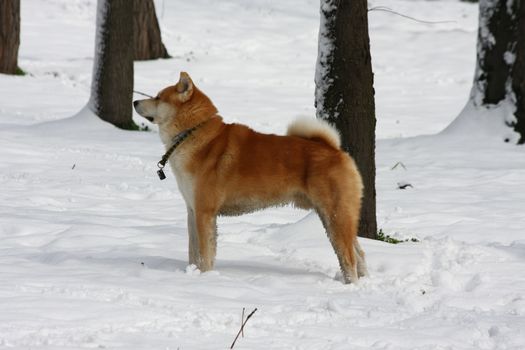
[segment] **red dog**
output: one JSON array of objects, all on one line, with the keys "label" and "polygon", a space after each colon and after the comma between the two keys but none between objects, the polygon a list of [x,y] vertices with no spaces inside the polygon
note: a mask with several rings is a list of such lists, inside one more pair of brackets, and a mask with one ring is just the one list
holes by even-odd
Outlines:
[{"label": "red dog", "polygon": [[213,268],[216,254],[216,216],[221,215],[237,215],[268,207],[292,203],[297,207],[316,210],[322,221],[339,261],[345,282],[356,282],[359,277],[367,274],[365,258],[357,239],[363,185],[360,175],[353,160],[340,147],[339,135],[331,126],[318,120],[299,120],[290,125],[286,137],[259,133],[243,125],[224,123],[210,99],[195,86],[188,74],[183,72],[178,83],[163,90],[154,98],[134,102],[135,109],[141,115],[159,126],[160,136],[167,148],[172,150],[170,164],[187,206],[189,241],[189,262],[196,265],[203,272]]}]

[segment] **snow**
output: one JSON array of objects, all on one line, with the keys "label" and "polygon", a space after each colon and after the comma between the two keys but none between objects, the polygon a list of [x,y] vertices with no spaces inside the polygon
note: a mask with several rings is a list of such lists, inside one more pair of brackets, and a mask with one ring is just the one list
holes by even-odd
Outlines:
[{"label": "snow", "polygon": [[[525,149],[501,141],[506,129],[470,107],[467,112],[479,118],[478,123],[460,119],[444,131],[467,102],[475,66],[477,5],[456,1],[389,0],[389,8],[425,20],[454,20],[449,24],[423,25],[380,12],[369,13],[378,123],[377,162],[378,226],[390,236],[420,240],[396,245],[361,239],[371,274],[356,285],[344,285],[334,278],[338,270],[337,261],[315,214],[285,207],[219,220],[219,244],[216,270],[202,274],[187,265],[186,209],[171,172],[161,183],[154,172],[164,148],[156,132],[124,132],[98,120],[85,106],[89,98],[93,58],[96,6],[95,0],[23,0],[22,5],[22,35],[19,65],[30,74],[23,77],[0,76],[0,309],[0,348],[29,349],[228,349],[239,329],[242,308],[257,309],[235,349],[524,349],[525,338],[525,248],[523,204],[525,200]],[[299,115],[313,116],[314,77],[319,19],[319,1],[230,0],[156,1],[158,9],[165,5],[161,22],[165,44],[175,59],[135,63],[135,89],[152,94],[177,80],[179,71],[189,71],[197,85],[210,95],[227,121],[242,122],[264,132],[284,133],[287,125]],[[401,191],[397,183],[413,185]]]},{"label": "snow", "polygon": [[473,100],[469,100],[464,108],[458,116],[442,133],[448,135],[454,135],[460,138],[464,135],[468,135],[472,130],[477,130],[476,138],[481,136],[487,139],[496,139],[496,142],[501,141],[515,144],[519,141],[520,135],[508,126],[515,124],[517,120],[514,114],[516,110],[516,104],[512,100],[513,94],[512,94],[496,105],[477,105],[477,101]]}]

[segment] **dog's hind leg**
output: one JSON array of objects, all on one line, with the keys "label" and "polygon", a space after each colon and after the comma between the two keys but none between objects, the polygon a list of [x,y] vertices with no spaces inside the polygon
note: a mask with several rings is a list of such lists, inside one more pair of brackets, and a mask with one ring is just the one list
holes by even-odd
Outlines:
[{"label": "dog's hind leg", "polygon": [[201,211],[197,210],[195,214],[196,229],[198,245],[198,253],[199,258],[197,262],[197,267],[203,272],[208,271],[213,269],[216,253],[217,240],[216,221],[216,214],[212,212]]},{"label": "dog's hind leg", "polygon": [[354,248],[356,252],[357,262],[357,268],[358,276],[360,277],[367,276],[368,274],[367,263],[366,265],[365,254],[363,250],[362,250],[360,246],[357,237],[354,242]]},{"label": "dog's hind leg", "polygon": [[355,238],[355,234],[352,229],[352,224],[344,213],[334,214],[327,215],[323,209],[318,209],[317,212],[321,220],[338,259],[343,277],[345,283],[356,283],[359,277],[358,270],[358,266],[359,256],[354,245]]},{"label": "dog's hind leg", "polygon": [[348,181],[352,173],[344,174],[344,168],[330,172],[326,172],[324,176],[318,176],[309,179],[309,191],[308,196],[320,217],[338,259],[345,283],[357,282],[359,275],[366,273],[366,266],[364,262],[364,255],[357,242],[357,235],[360,213],[361,200],[360,183],[356,177],[353,181]]}]

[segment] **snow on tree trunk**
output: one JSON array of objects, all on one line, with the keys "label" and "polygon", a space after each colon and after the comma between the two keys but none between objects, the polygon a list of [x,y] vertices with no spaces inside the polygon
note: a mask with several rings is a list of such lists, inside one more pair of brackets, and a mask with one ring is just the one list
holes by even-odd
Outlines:
[{"label": "snow on tree trunk", "polygon": [[514,130],[520,134],[520,138],[517,143],[524,144],[525,142],[525,0],[521,0],[518,13],[517,34],[516,57],[512,73],[512,91],[514,92],[516,100],[516,113],[515,111],[516,122],[514,125]]},{"label": "snow on tree trunk", "polygon": [[375,113],[373,79],[369,42],[367,11],[367,0],[321,0],[321,16],[319,36],[318,56],[315,79],[316,86],[315,97],[317,117],[325,120],[336,127],[341,136],[342,148],[354,158],[362,175],[365,188],[360,222],[359,235],[364,237],[375,238],[377,233],[375,177]]},{"label": "snow on tree trunk", "polygon": [[0,0],[0,73],[11,74],[16,74],[18,69],[18,51],[20,43],[20,0]]},{"label": "snow on tree trunk", "polygon": [[513,44],[516,40],[515,36],[514,9],[507,7],[508,1],[490,0],[482,0],[479,5],[480,11],[477,50],[477,64],[475,76],[475,80],[472,92],[475,105],[494,105],[505,99],[508,94],[508,80],[509,74],[512,68],[514,52]]},{"label": "snow on tree trunk", "polygon": [[516,143],[525,141],[524,108],[525,54],[524,50],[525,40],[525,16],[524,12],[525,4],[524,0],[479,0],[479,22],[477,52],[477,63],[470,98],[465,108],[456,119],[445,131],[450,132],[469,132],[473,129],[484,129],[487,134],[497,135],[506,142]]},{"label": "snow on tree trunk", "polygon": [[133,28],[134,32],[134,60],[149,60],[161,58],[168,58],[170,57],[161,39],[161,32],[155,10],[155,6],[153,0],[134,0]]},{"label": "snow on tree trunk", "polygon": [[128,0],[98,0],[97,15],[97,26],[94,63],[90,101],[88,105],[93,112],[102,119],[120,128],[127,129],[137,128],[132,119],[133,68],[133,3]]}]

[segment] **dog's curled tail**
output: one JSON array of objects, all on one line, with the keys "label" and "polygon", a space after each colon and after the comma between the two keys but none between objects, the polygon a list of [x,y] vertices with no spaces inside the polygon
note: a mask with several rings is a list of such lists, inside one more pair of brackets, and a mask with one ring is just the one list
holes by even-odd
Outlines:
[{"label": "dog's curled tail", "polygon": [[287,132],[287,136],[296,136],[309,139],[317,139],[337,149],[340,149],[340,136],[337,130],[324,120],[301,117],[292,122],[288,127]]}]

